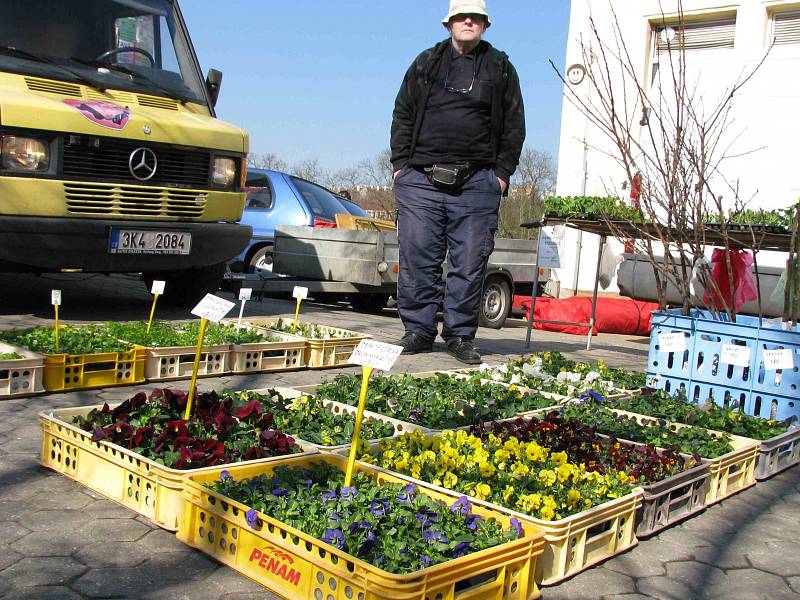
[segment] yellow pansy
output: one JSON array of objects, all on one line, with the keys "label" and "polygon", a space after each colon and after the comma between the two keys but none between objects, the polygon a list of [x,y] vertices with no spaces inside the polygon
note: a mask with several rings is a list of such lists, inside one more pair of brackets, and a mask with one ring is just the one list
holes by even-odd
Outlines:
[{"label": "yellow pansy", "polygon": [[482,476],[488,478],[492,477],[496,473],[496,469],[491,463],[487,462],[481,462],[479,465],[479,469]]},{"label": "yellow pansy", "polygon": [[512,486],[506,486],[503,492],[503,498],[504,502],[509,502],[515,491],[514,487]]},{"label": "yellow pansy", "polygon": [[574,489],[570,489],[567,493],[567,502],[569,506],[573,506],[580,501],[582,497],[580,491]]},{"label": "yellow pansy", "polygon": [[560,465],[557,469],[557,476],[559,481],[563,483],[569,480],[572,475],[575,471],[575,467],[569,463],[565,463]]},{"label": "yellow pansy", "polygon": [[520,479],[528,475],[530,471],[529,467],[525,463],[519,462],[515,462],[511,471],[511,476],[516,479]]},{"label": "yellow pansy", "polygon": [[477,485],[474,493],[476,498],[483,500],[487,499],[491,493],[491,487],[487,484],[481,483]]},{"label": "yellow pansy", "polygon": [[496,463],[507,462],[511,457],[510,453],[504,449],[498,449],[494,454],[494,459]]},{"label": "yellow pansy", "polygon": [[538,476],[539,480],[545,487],[550,487],[556,483],[557,477],[556,473],[552,470],[547,469],[543,469],[538,472]]},{"label": "yellow pansy", "polygon": [[526,495],[521,495],[515,505],[523,511],[523,512],[530,513],[540,508],[542,504],[542,497],[538,494],[530,494]]},{"label": "yellow pansy", "polygon": [[566,452],[562,451],[562,452],[553,453],[550,457],[553,463],[558,466],[563,464],[568,461],[568,457]]},{"label": "yellow pansy", "polygon": [[448,471],[444,476],[442,483],[444,488],[453,489],[457,485],[458,481],[458,477],[452,472]]}]

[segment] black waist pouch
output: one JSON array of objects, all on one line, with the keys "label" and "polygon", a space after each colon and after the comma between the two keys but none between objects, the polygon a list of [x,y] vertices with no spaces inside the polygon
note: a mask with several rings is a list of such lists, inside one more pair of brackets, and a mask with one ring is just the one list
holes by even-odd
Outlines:
[{"label": "black waist pouch", "polygon": [[448,190],[460,189],[480,168],[474,165],[461,163],[462,164],[436,164],[430,167],[425,168],[425,172],[430,182],[437,188]]}]

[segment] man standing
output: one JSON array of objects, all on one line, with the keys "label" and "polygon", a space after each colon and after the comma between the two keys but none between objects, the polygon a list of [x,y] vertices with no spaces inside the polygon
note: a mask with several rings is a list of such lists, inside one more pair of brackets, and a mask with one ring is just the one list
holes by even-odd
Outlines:
[{"label": "man standing", "polygon": [[[391,159],[394,169],[394,187],[398,210],[398,231],[400,247],[400,267],[398,281],[398,310],[406,331],[400,343],[406,355],[430,351],[437,334],[436,313],[443,300],[444,314],[442,335],[449,353],[466,364],[478,364],[482,360],[473,343],[477,327],[483,280],[488,258],[493,249],[501,196],[507,192],[509,178],[517,167],[525,136],[524,111],[518,76],[507,56],[480,38],[491,24],[484,0],[451,0],[449,12],[443,22],[451,37],[420,54],[407,71],[395,103],[391,134]],[[447,287],[442,282],[442,262],[448,257]]]}]

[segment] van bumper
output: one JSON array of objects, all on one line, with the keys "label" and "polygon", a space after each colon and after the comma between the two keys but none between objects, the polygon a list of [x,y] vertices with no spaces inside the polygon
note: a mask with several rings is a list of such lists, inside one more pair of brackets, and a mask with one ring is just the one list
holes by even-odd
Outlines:
[{"label": "van bumper", "polygon": [[[75,270],[106,273],[147,272],[196,268],[222,263],[242,252],[251,240],[252,227],[236,223],[202,223],[135,221],[116,221],[84,219],[6,216],[0,216],[0,269],[11,271],[44,271]],[[134,254],[118,254],[110,252],[111,231],[115,228],[185,232],[192,233],[190,255]]]}]

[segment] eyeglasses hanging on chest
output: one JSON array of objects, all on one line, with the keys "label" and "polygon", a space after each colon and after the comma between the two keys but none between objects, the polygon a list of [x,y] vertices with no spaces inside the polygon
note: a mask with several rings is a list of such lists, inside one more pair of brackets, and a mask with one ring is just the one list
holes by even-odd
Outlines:
[{"label": "eyeglasses hanging on chest", "polygon": [[473,58],[472,63],[473,67],[472,78],[468,88],[458,87],[453,87],[449,85],[449,78],[452,65],[452,61],[446,73],[444,87],[447,92],[459,94],[469,94],[473,89],[477,72],[477,60]]}]

